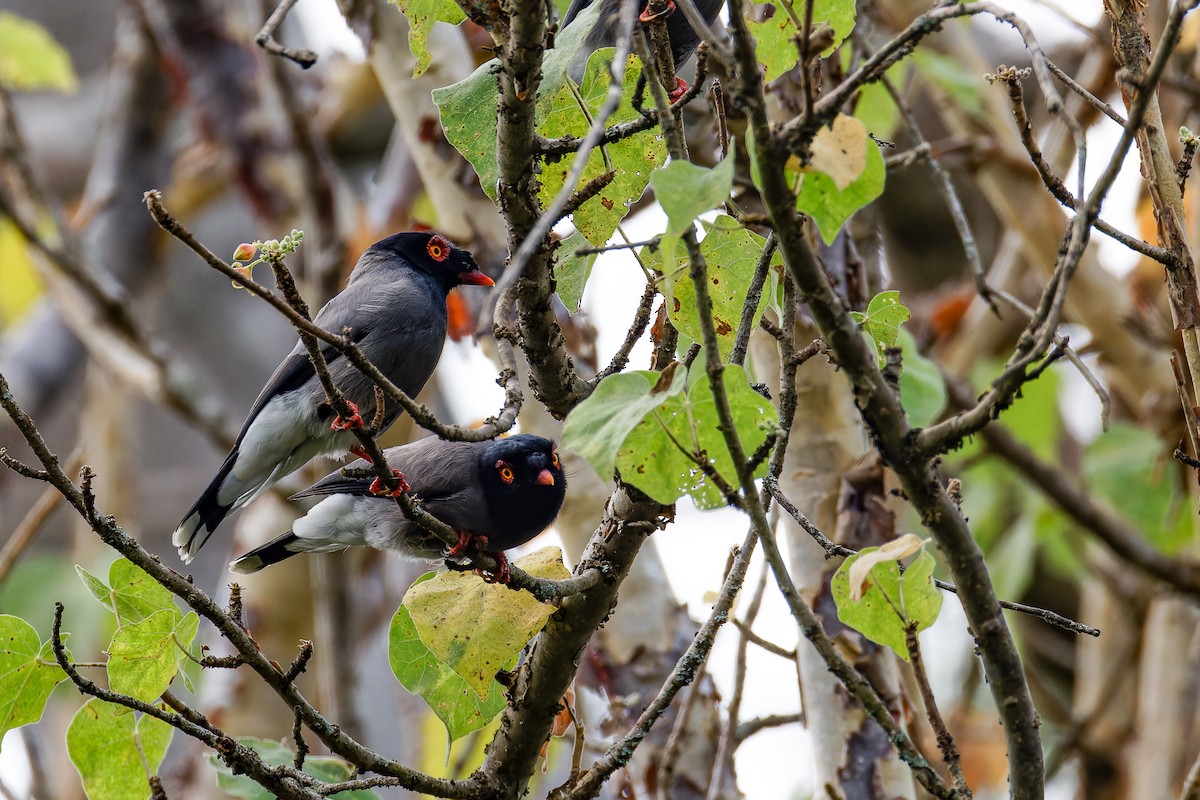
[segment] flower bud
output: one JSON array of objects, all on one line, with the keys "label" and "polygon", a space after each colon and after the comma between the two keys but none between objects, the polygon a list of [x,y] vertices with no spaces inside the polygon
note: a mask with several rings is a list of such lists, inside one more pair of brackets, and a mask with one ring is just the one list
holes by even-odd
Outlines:
[{"label": "flower bud", "polygon": [[256,248],[253,244],[245,242],[238,245],[233,254],[233,260],[238,261],[249,261],[255,258],[256,252]]}]

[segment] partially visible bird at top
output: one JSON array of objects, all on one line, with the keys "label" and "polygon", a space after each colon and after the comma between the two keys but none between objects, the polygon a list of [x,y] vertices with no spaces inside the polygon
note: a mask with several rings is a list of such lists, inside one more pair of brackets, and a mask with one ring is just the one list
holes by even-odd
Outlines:
[{"label": "partially visible bird at top", "polygon": [[[578,84],[582,78],[587,58],[598,49],[615,46],[620,27],[620,11],[623,0],[599,0],[601,7],[598,20],[585,39],[581,54],[570,67],[571,78]],[[693,53],[700,43],[700,38],[682,12],[677,10],[674,0],[668,0],[666,22],[675,68],[679,69]],[[696,7],[707,24],[711,26],[724,4],[724,0],[695,0]],[[597,0],[572,0],[560,24],[560,29],[565,29],[586,9]],[[672,101],[677,100],[688,88],[687,83],[677,77],[675,86],[670,93]],[[644,28],[652,21],[647,10],[643,10],[639,19]]]},{"label": "partially visible bird at top", "polygon": [[[530,434],[520,434],[501,439],[479,442],[453,442],[431,437],[384,451],[389,465],[407,475],[413,494],[431,514],[460,533],[459,542],[448,553],[456,556],[474,542],[500,562],[495,578],[507,583],[508,567],[503,551],[524,544],[549,526],[557,516],[565,497],[566,479],[552,441]],[[292,530],[234,560],[229,567],[234,573],[249,574],[301,552],[334,552],[353,546],[369,546],[418,559],[436,559],[446,554],[446,545],[405,516],[394,500],[370,493],[371,478],[348,477],[340,469],[294,497],[324,497],[293,525]],[[368,466],[361,460],[346,467],[347,472]]]},{"label": "partially visible bird at top", "polygon": [[[347,450],[363,456],[352,429],[375,416],[374,384],[331,345],[322,346],[332,380],[356,409],[351,419],[341,419],[327,402],[325,393],[302,344],[298,343],[273,373],[252,407],[234,445],[210,483],[183,518],[172,539],[183,561],[188,564],[229,512],[256,499],[278,481],[317,456],[331,456]],[[494,282],[479,270],[471,254],[433,232],[397,233],[371,245],[360,257],[344,289],[324,306],[313,320],[316,325],[340,335],[345,327],[366,356],[381,372],[410,397],[419,393],[437,366],[447,333],[446,299],[451,289],[462,284],[491,286]],[[398,404],[386,404],[380,434],[394,422],[402,410]]]}]

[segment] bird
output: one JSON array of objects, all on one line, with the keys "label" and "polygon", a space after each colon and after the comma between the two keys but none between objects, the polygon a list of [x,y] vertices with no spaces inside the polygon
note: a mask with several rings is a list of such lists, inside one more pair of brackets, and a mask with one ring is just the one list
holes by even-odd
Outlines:
[{"label": "bird", "polygon": [[370,493],[370,478],[350,477],[369,463],[361,459],[331,474],[291,498],[322,497],[304,516],[295,521],[291,530],[233,560],[230,571],[248,575],[300,552],[336,552],[356,545],[396,551],[411,559],[431,559],[457,555],[475,543],[499,562],[495,575],[498,582],[507,582],[507,560],[502,552],[525,543],[551,525],[561,508],[566,490],[566,477],[552,441],[532,434],[518,434],[505,438],[475,442],[447,441],[434,436],[384,451],[388,465],[407,475],[413,495],[422,502],[424,509],[459,533],[459,541],[452,548],[406,517],[394,500]]},{"label": "bird", "polygon": [[[207,487],[184,516],[171,538],[185,564],[190,562],[229,512],[253,501],[278,481],[316,457],[336,455],[346,450],[364,456],[352,429],[375,416],[374,384],[332,345],[321,346],[334,383],[351,403],[354,414],[343,420],[331,407],[302,343],[298,342],[270,377],[252,407],[233,446]],[[431,231],[396,233],[373,244],[362,253],[342,290],[321,309],[313,321],[318,326],[338,334],[349,327],[349,337],[384,375],[410,397],[419,393],[437,366],[447,333],[447,296],[458,285],[492,286],[494,282],[480,270],[470,253]],[[395,404],[386,404],[378,436],[396,420],[402,409]]]},{"label": "bird", "polygon": [[[585,38],[581,54],[571,66],[570,71],[572,79],[579,83],[588,57],[597,49],[615,46],[619,30],[620,11],[623,0],[599,0],[602,4],[597,22]],[[668,0],[666,21],[675,69],[679,69],[698,47],[701,39],[682,12],[677,12],[674,0]],[[724,4],[724,0],[695,0],[696,7],[707,24],[711,26]],[[572,0],[559,27],[565,29],[596,0]],[[687,83],[677,77],[676,86],[671,93],[671,101],[677,100],[687,89]],[[644,28],[654,19],[644,9],[639,18]]]}]

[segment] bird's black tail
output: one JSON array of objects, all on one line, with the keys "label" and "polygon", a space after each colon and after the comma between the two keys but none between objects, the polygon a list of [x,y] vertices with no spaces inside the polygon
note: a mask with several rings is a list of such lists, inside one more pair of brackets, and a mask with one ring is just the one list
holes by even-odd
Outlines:
[{"label": "bird's black tail", "polygon": [[222,484],[231,471],[237,458],[238,450],[236,446],[229,454],[207,487],[186,514],[172,536],[172,542],[178,549],[180,557],[185,563],[190,563],[198,551],[232,509],[232,505],[223,505],[219,502],[218,497]]},{"label": "bird's black tail", "polygon": [[229,567],[230,571],[241,574],[251,574],[285,559],[300,552],[304,549],[289,547],[300,539],[293,532],[288,531],[266,544],[252,550],[231,562]]}]

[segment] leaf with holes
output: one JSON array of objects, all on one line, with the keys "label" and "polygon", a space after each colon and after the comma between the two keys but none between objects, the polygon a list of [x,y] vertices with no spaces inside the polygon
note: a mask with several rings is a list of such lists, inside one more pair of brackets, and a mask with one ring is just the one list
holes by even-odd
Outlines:
[{"label": "leaf with holes", "polygon": [[[499,173],[497,159],[497,115],[498,93],[496,73],[499,69],[499,60],[492,59],[479,67],[463,81],[432,91],[434,103],[438,106],[442,125],[447,139],[474,168],[484,192],[496,202]],[[542,65],[542,82],[539,89],[539,120],[547,98],[555,96],[568,80],[568,71],[598,17],[601,3],[592,3],[556,39],[555,48],[547,52]]]},{"label": "leaf with holes", "polygon": [[[473,573],[447,571],[437,573],[433,579],[412,586],[403,599],[419,636],[437,658],[456,672],[474,691],[480,701],[486,700],[497,671],[512,660],[545,625],[556,607],[538,600],[528,592],[514,592],[505,586],[487,583]],[[515,565],[537,577],[560,580],[571,576],[563,564],[560,548],[547,547],[516,560]]]},{"label": "leaf with holes", "polygon": [[[796,41],[803,23],[797,24],[804,12],[804,4],[787,0],[776,0],[768,4],[771,8],[771,16],[762,22],[749,21],[749,29],[756,42],[756,53],[759,63],[765,67],[765,81],[772,81],[794,68],[800,58]],[[855,0],[813,0],[813,29],[823,22],[833,28],[833,42],[821,55],[827,55],[839,46],[852,31],[855,23]]]},{"label": "leaf with holes", "polygon": [[909,310],[899,300],[900,293],[896,291],[887,291],[877,294],[869,303],[866,312],[850,312],[853,318],[874,343],[881,365],[887,349],[895,347],[899,333],[899,326],[910,318]]},{"label": "leaf with holes", "polygon": [[[607,242],[629,210],[629,206],[641,197],[654,170],[666,162],[666,147],[662,136],[653,129],[593,150],[575,189],[579,189],[592,180],[608,174],[611,164],[613,178],[597,195],[587,200],[570,217],[578,231],[594,245],[601,246]],[[609,70],[615,49],[603,48],[592,54],[588,60],[581,85],[577,89],[570,83],[563,85],[555,95],[539,106],[538,132],[548,138],[585,135],[593,118],[604,104],[611,79]],[[552,162],[548,159],[542,168],[539,198],[543,207],[549,206],[562,187],[575,159],[573,153]],[[638,119],[640,115],[631,102],[641,69],[640,60],[630,54],[626,68],[622,102],[607,123],[611,125]]]},{"label": "leaf with holes", "polygon": [[[422,640],[408,609],[402,604],[394,616],[389,628],[389,662],[396,678],[408,691],[421,697],[445,726],[449,739],[453,741],[485,726],[503,709],[506,702],[503,687],[493,680],[490,684],[486,698],[482,700],[465,680],[436,656]],[[435,573],[428,573],[413,583],[413,587],[432,578]]]},{"label": "leaf with holes", "polygon": [[[740,225],[732,217],[721,215],[711,224],[699,248],[707,263],[713,322],[723,360],[727,360],[734,346],[743,308],[756,269],[765,247],[765,239]],[[695,297],[695,286],[686,270],[686,261],[677,261],[668,271],[679,274],[668,302],[669,317],[677,329],[694,341],[702,341],[702,335]],[[777,270],[782,270],[782,257],[775,253],[762,297],[771,297],[777,280]],[[761,300],[752,320],[752,326],[757,324],[765,307]],[[661,261],[652,261],[644,255],[649,266],[661,265]]]},{"label": "leaf with holes", "polygon": [[[738,474],[721,431],[714,396],[703,368],[697,367],[688,375],[686,394],[675,394],[638,424],[621,443],[616,464],[622,478],[659,502],[669,505],[686,494],[703,510],[726,506],[726,499],[719,487],[696,462],[701,458],[724,482],[736,490],[739,486]],[[724,369],[723,380],[735,426],[748,457],[774,429],[777,419],[774,406],[750,386],[746,373],[739,365],[729,365]],[[765,463],[758,466],[755,475],[765,474]]]},{"label": "leaf with holes", "polygon": [[408,43],[412,54],[417,58],[412,77],[416,78],[426,71],[432,62],[432,57],[425,44],[434,22],[442,22],[457,25],[467,18],[455,0],[391,0],[407,18],[409,23]]},{"label": "leaf with holes", "polygon": [[586,399],[570,412],[563,427],[562,445],[586,459],[602,479],[607,480],[613,475],[618,451],[629,434],[655,409],[684,391],[686,380],[685,370],[670,368],[662,373],[639,371],[614,374],[604,379]]}]

